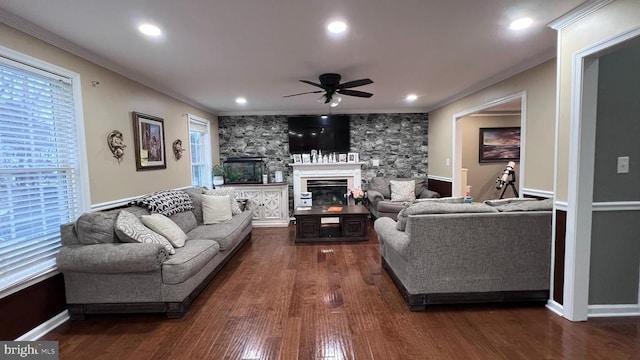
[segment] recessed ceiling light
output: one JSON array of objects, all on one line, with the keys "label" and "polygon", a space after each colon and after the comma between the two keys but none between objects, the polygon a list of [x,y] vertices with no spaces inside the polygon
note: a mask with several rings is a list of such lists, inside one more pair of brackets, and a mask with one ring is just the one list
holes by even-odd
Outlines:
[{"label": "recessed ceiling light", "polygon": [[411,102],[417,100],[418,96],[415,94],[409,94],[408,96],[407,94],[406,100]]},{"label": "recessed ceiling light", "polygon": [[520,30],[528,27],[532,25],[533,24],[533,20],[532,19],[528,17],[523,17],[525,18],[521,18],[514,21],[510,24],[510,29],[515,30]]},{"label": "recessed ceiling light", "polygon": [[347,29],[347,25],[345,22],[339,21],[334,21],[330,23],[329,23],[327,27],[327,30],[331,33],[336,34],[340,34],[344,33]]},{"label": "recessed ceiling light", "polygon": [[150,36],[158,36],[162,33],[159,27],[156,26],[151,24],[146,23],[141,25],[138,28],[139,31],[144,34]]},{"label": "recessed ceiling light", "polygon": [[247,102],[246,98],[240,97],[239,97],[235,99],[236,103],[241,104],[246,104]]}]

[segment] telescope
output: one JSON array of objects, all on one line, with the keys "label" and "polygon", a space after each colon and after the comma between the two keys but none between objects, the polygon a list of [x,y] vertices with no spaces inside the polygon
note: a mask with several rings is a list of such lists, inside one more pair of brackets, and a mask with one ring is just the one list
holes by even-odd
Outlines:
[{"label": "telescope", "polygon": [[502,172],[501,176],[496,179],[496,190],[504,189],[501,194],[500,199],[504,198],[504,194],[509,187],[514,191],[515,197],[519,197],[516,187],[515,188],[516,177],[514,169],[516,162],[510,161]]}]

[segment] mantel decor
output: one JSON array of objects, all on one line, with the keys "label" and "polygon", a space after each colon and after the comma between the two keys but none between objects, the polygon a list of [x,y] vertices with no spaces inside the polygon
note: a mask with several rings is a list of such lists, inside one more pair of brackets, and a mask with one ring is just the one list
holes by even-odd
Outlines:
[{"label": "mantel decor", "polygon": [[519,161],[520,157],[520,137],[521,131],[520,127],[498,127],[494,128],[479,128],[479,162],[502,162],[511,160],[514,161]]},{"label": "mantel decor", "polygon": [[133,112],[134,140],[136,160],[136,167],[137,171],[153,170],[166,168],[166,158],[164,134],[164,122],[162,118],[136,112]]}]

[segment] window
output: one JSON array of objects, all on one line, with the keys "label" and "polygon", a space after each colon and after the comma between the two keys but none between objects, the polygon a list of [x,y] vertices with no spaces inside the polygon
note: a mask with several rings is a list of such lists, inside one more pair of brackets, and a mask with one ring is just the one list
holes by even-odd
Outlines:
[{"label": "window", "polygon": [[211,187],[211,161],[210,126],[209,121],[189,114],[190,142],[191,163],[192,171],[192,186],[207,186]]},{"label": "window", "polygon": [[78,75],[7,49],[0,47],[0,203],[0,289],[0,295],[5,295],[21,285],[55,268],[55,257],[60,246],[60,225],[74,220],[87,209],[88,187],[81,112]]}]

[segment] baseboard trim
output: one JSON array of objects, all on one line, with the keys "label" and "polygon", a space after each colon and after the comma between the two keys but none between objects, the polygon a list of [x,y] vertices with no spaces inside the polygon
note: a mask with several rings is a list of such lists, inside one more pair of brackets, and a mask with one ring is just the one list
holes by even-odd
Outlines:
[{"label": "baseboard trim", "polygon": [[35,341],[47,334],[51,331],[64,323],[70,319],[68,310],[66,310],[43,323],[16,339],[16,341]]},{"label": "baseboard trim", "polygon": [[621,317],[636,316],[640,316],[640,305],[636,304],[624,304],[620,305],[588,305],[588,317]]},{"label": "baseboard trim", "polygon": [[563,316],[564,312],[563,307],[564,306],[560,304],[553,300],[548,300],[546,307],[548,309],[554,313],[560,316]]}]

